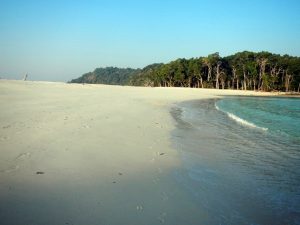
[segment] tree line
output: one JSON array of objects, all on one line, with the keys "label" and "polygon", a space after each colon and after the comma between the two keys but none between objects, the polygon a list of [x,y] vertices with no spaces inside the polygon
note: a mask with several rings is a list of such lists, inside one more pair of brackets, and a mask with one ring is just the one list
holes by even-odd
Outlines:
[{"label": "tree line", "polygon": [[[185,59],[178,59],[169,63],[163,64],[153,64],[141,69],[122,69],[131,73],[126,73],[125,79],[112,83],[116,84],[140,86],[165,87],[178,87],[201,88],[231,89],[244,90],[277,91],[287,91],[285,92],[295,91],[300,92],[300,57],[295,57],[287,55],[281,55],[264,52],[255,53],[255,52],[244,51],[225,57],[221,57],[217,52],[204,57]],[[103,74],[99,73],[91,73],[84,75],[86,79],[78,79],[82,82],[88,83],[89,79],[96,83]],[[114,71],[111,67],[99,71],[105,70]],[[108,73],[104,73],[106,78]],[[114,76],[111,72],[110,75]]]}]

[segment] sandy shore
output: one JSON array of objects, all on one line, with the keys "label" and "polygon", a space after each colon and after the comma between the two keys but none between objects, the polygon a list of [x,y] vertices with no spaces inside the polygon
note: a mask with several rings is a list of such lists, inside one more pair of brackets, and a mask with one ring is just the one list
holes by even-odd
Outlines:
[{"label": "sandy shore", "polygon": [[72,84],[43,82],[29,82],[0,80],[0,155],[0,212],[1,224],[145,224],[188,224],[203,217],[188,195],[178,186],[172,177],[173,170],[181,166],[177,151],[171,148],[170,133],[175,126],[169,112],[170,108],[179,101],[207,98],[225,95],[271,95],[267,93],[261,93],[246,91],[170,88],[154,88]]}]

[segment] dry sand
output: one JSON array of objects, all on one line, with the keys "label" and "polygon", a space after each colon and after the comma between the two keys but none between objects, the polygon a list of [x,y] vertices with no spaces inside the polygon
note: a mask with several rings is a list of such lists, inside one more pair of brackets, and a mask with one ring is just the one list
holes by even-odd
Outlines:
[{"label": "dry sand", "polygon": [[1,224],[50,224],[106,224],[190,224],[206,216],[199,212],[193,200],[175,181],[172,174],[180,167],[180,159],[176,150],[172,149],[170,133],[174,127],[174,122],[169,112],[170,108],[179,101],[215,97],[219,95],[270,95],[266,93],[257,93],[249,91],[214,90],[206,89],[162,88],[126,87],[117,86],[69,84],[61,83],[0,80],[0,216]]}]

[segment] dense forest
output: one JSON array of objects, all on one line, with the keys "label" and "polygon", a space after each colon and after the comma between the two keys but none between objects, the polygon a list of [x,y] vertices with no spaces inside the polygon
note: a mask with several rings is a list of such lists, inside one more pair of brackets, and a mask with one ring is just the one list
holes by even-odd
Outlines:
[{"label": "dense forest", "polygon": [[161,87],[179,87],[202,88],[231,89],[249,90],[299,92],[300,86],[300,57],[294,57],[287,55],[281,55],[265,52],[253,53],[255,52],[244,51],[226,57],[222,57],[217,53],[210,54],[206,57],[202,57],[189,59],[178,59],[166,64],[153,64],[141,69],[133,69],[103,68],[97,69],[93,72],[85,74],[81,77],[70,82],[80,83],[98,83],[127,85]]}]

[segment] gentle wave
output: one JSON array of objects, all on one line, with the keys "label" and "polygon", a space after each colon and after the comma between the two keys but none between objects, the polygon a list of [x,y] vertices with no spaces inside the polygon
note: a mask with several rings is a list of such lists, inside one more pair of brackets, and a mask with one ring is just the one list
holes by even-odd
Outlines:
[{"label": "gentle wave", "polygon": [[247,126],[253,128],[259,129],[265,131],[269,130],[267,129],[269,128],[261,127],[260,127],[256,125],[255,124],[241,118],[231,113],[224,111],[220,110],[220,109],[215,102],[215,107],[217,110],[227,114],[228,117],[242,125]]},{"label": "gentle wave", "polygon": [[227,115],[232,119],[243,125],[245,125],[249,127],[260,129],[266,131],[268,130],[268,128],[260,127],[256,125],[253,123],[247,121],[231,113],[226,112]]}]

